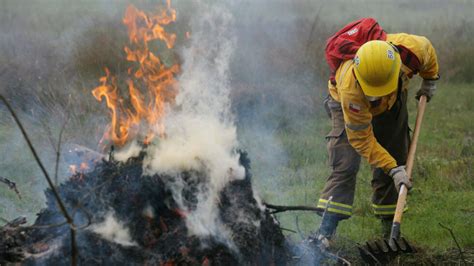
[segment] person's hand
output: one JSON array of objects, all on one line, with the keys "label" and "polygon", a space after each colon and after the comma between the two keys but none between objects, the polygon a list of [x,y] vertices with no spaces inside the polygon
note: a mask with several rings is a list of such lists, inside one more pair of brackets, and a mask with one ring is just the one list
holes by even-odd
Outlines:
[{"label": "person's hand", "polygon": [[423,80],[419,90],[417,91],[416,95],[416,99],[419,100],[419,98],[423,95],[425,95],[427,97],[427,101],[428,103],[433,96],[436,90],[436,80]]},{"label": "person's hand", "polygon": [[404,184],[407,188],[409,191],[412,187],[412,185],[411,181],[410,181],[406,171],[405,166],[399,166],[390,170],[388,174],[391,176],[394,182],[396,188],[398,192],[399,192],[401,185]]}]

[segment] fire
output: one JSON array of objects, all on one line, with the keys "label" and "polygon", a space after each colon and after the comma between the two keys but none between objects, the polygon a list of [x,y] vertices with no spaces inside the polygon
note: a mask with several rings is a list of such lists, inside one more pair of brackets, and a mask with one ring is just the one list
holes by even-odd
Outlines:
[{"label": "fire", "polygon": [[75,174],[77,173],[77,166],[75,165],[69,165],[69,169],[70,173]]},{"label": "fire", "polygon": [[82,162],[78,165],[74,164],[69,165],[69,171],[72,175],[76,175],[78,174],[83,175],[89,168],[89,167],[88,163],[84,162]]},{"label": "fire", "polygon": [[79,168],[81,171],[82,172],[84,172],[89,169],[89,165],[85,162],[81,162],[83,163],[80,163]]},{"label": "fire", "polygon": [[78,165],[75,164],[69,165],[69,171],[72,175],[72,178],[80,181],[84,181],[85,173],[84,175],[85,171],[90,167],[86,164],[88,163],[82,163]]},{"label": "fire", "polygon": [[[103,139],[111,139],[115,145],[122,146],[132,139],[144,135],[143,143],[149,143],[155,135],[164,136],[164,127],[162,121],[164,115],[166,104],[173,103],[178,91],[175,77],[180,71],[179,65],[166,66],[155,52],[150,49],[150,42],[159,40],[163,42],[168,49],[173,49],[177,35],[166,32],[165,27],[176,20],[176,11],[172,8],[169,0],[165,8],[160,9],[154,14],[148,14],[132,5],[128,6],[122,22],[127,26],[130,45],[124,47],[127,61],[131,62],[132,67],[128,68],[126,82],[129,90],[119,89],[118,79],[110,73],[109,69],[105,68],[105,76],[100,78],[100,85],[91,92],[98,101],[105,99],[107,107],[111,114],[111,121],[104,134]],[[128,97],[122,97],[124,93]]]}]

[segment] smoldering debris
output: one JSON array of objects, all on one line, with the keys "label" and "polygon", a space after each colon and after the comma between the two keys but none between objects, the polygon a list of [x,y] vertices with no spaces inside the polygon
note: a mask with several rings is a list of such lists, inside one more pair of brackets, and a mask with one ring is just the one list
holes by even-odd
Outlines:
[{"label": "smoldering debris", "polygon": [[131,238],[130,234],[129,229],[124,226],[121,222],[116,219],[113,210],[107,213],[103,222],[95,224],[90,227],[90,230],[107,240],[114,242],[123,246],[135,246],[136,244]]},{"label": "smoldering debris", "polygon": [[24,259],[25,255],[25,251],[23,247],[25,240],[25,230],[19,226],[26,223],[26,218],[21,217],[9,222],[4,226],[0,228],[0,265],[4,265],[8,262],[12,263],[16,262],[20,262]]},{"label": "smoldering debris", "polygon": [[[176,175],[144,175],[142,164],[144,156],[143,151],[138,158],[132,158],[126,164],[113,160],[100,162],[91,173],[73,175],[67,182],[59,186],[58,190],[68,209],[72,213],[77,230],[77,245],[79,253],[78,263],[85,265],[131,263],[129,264],[163,264],[167,263],[192,265],[201,264],[226,264],[285,265],[290,259],[290,250],[276,220],[258,204],[252,190],[249,161],[245,153],[239,153],[239,162],[246,169],[244,178],[231,181],[220,191],[217,206],[218,220],[228,233],[220,236],[213,235],[199,236],[190,233],[186,221],[190,212],[196,210],[199,200],[197,196],[200,183],[210,179],[205,174],[195,171],[186,171]],[[47,207],[40,212],[33,226],[26,230],[24,248],[32,254],[23,262],[30,265],[65,265],[70,263],[70,243],[69,227],[64,222],[64,218],[57,207],[51,191],[46,190]],[[181,195],[187,210],[180,208],[172,194],[171,187],[179,179],[185,185]]]}]

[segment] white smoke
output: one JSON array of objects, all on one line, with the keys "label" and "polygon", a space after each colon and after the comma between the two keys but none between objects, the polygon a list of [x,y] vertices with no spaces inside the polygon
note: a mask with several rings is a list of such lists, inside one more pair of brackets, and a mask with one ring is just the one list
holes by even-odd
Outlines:
[{"label": "white smoke", "polygon": [[153,207],[148,203],[144,209],[143,210],[142,215],[146,218],[151,219],[155,217],[155,211]]},{"label": "white smoke", "polygon": [[133,246],[137,245],[132,239],[130,235],[129,229],[124,226],[124,224],[117,220],[113,211],[106,214],[105,219],[102,223],[96,224],[91,226],[90,230],[99,235],[103,238],[109,241],[119,244],[123,246]]},{"label": "white smoke", "polygon": [[142,149],[142,147],[138,144],[137,140],[133,140],[128,144],[124,147],[122,148],[114,154],[114,159],[117,161],[122,162],[126,162],[129,158],[136,157],[137,157]]},{"label": "white smoke", "polygon": [[238,164],[238,155],[233,152],[236,145],[236,132],[235,128],[222,124],[216,119],[210,116],[192,115],[184,113],[176,116],[172,116],[167,126],[167,138],[159,141],[156,145],[152,146],[148,149],[148,155],[144,163],[148,168],[148,173],[164,173],[172,175],[176,175],[184,171],[194,170],[200,172],[206,171],[211,179],[211,183],[219,189],[223,187],[229,180],[243,177],[245,173],[243,168]]},{"label": "white smoke", "polygon": [[216,3],[210,5],[201,6],[192,22],[191,43],[183,52],[184,63],[182,67],[182,74],[179,79],[180,91],[176,100],[176,107],[169,111],[165,119],[165,125],[167,137],[158,140],[148,148],[144,164],[145,174],[169,174],[175,176],[185,171],[191,171],[202,173],[208,180],[200,180],[197,197],[198,202],[195,210],[189,210],[183,200],[182,195],[185,183],[176,179],[170,186],[174,198],[183,210],[187,212],[186,221],[190,234],[201,236],[222,236],[228,235],[218,216],[218,206],[219,194],[222,189],[229,181],[243,178],[245,174],[245,169],[239,165],[239,156],[235,150],[238,144],[236,130],[230,110],[229,64],[232,57],[235,44],[235,40],[231,31],[232,17],[228,11]]}]

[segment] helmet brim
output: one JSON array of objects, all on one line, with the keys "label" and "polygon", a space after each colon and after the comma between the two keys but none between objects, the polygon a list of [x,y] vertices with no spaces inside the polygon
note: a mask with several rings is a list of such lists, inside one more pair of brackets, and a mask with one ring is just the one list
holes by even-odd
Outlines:
[{"label": "helmet brim", "polygon": [[400,72],[401,65],[401,61],[399,53],[395,53],[396,61],[395,69],[392,76],[390,78],[386,83],[380,86],[374,86],[370,85],[364,81],[357,71],[354,72],[359,84],[363,91],[366,96],[375,97],[380,97],[385,96],[393,92],[397,89],[398,85],[398,80]]}]

